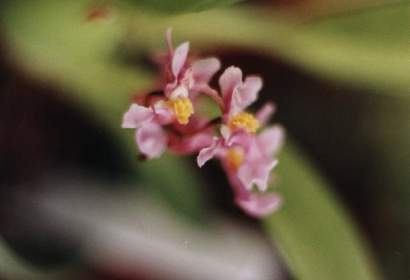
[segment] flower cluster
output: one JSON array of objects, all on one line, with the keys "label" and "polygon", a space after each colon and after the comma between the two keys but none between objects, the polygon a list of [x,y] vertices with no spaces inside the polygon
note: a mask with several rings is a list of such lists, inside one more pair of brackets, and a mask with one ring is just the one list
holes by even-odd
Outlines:
[{"label": "flower cluster", "polygon": [[[256,100],[263,83],[259,76],[248,76],[244,79],[240,68],[232,66],[225,69],[219,78],[219,90],[212,88],[209,83],[221,67],[220,61],[214,57],[196,60],[188,58],[189,43],[185,42],[173,49],[171,39],[171,33],[169,29],[166,34],[168,54],[160,59],[162,73],[158,83],[160,90],[140,96],[124,115],[122,127],[136,129],[136,142],[140,152],[148,159],[159,158],[166,149],[180,155],[197,154],[197,165],[201,167],[212,158],[218,159],[226,173],[235,195],[235,203],[248,214],[255,217],[261,217],[270,213],[279,207],[281,201],[278,194],[267,190],[272,171],[277,163],[276,156],[283,143],[284,133],[280,125],[266,126],[275,109],[272,103],[268,103],[254,115],[246,110]],[[210,97],[220,108],[220,117],[211,119],[198,113],[197,109],[201,102],[201,94]]]}]

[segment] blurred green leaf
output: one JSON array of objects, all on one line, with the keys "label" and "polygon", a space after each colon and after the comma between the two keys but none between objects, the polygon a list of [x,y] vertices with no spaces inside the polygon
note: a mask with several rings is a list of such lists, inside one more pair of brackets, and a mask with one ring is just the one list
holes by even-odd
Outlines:
[{"label": "blurred green leaf", "polygon": [[[343,82],[350,85],[372,89],[376,93],[391,95],[409,96],[410,90],[410,52],[408,36],[410,32],[410,2],[400,4],[358,11],[354,13],[324,18],[309,23],[299,23],[297,19],[287,18],[280,14],[249,8],[234,8],[227,10],[217,10],[194,14],[189,14],[176,17],[162,17],[134,11],[129,14],[133,27],[131,32],[130,41],[135,40],[135,47],[152,48],[162,43],[162,35],[165,29],[170,26],[174,28],[177,40],[190,40],[193,44],[195,49],[204,48],[215,48],[223,46],[240,47],[246,47],[270,55],[281,57],[288,62],[312,73],[320,77]],[[143,43],[138,38],[139,34],[147,34]]]},{"label": "blurred green leaf", "polygon": [[385,93],[394,95],[401,94],[408,96],[410,92],[410,80],[408,74],[410,70],[410,42],[409,38],[410,30],[410,2],[407,1],[399,4],[370,9],[339,16],[325,18],[314,22],[306,26],[308,34],[317,35],[333,43],[320,49],[327,51],[323,57],[328,59],[328,66],[325,70],[332,74],[332,67],[337,64],[340,69],[338,74],[343,79],[350,80],[358,84],[366,84],[373,85],[376,91],[385,88],[391,89]]},{"label": "blurred green leaf", "polygon": [[179,13],[186,12],[197,12],[227,5],[232,4],[242,0],[126,0],[131,3],[163,12]]},{"label": "blurred green leaf", "polygon": [[297,279],[328,280],[326,279],[343,280],[347,279],[368,280],[377,279],[373,265],[361,240],[358,233],[353,229],[351,222],[334,196],[328,191],[329,187],[326,181],[313,169],[300,152],[292,146],[289,142],[281,156],[277,171],[278,176],[278,185],[274,186],[284,197],[284,205],[280,211],[265,219],[264,224],[278,245],[283,255],[286,259]]},{"label": "blurred green leaf", "polygon": [[342,14],[351,13],[355,13],[364,9],[372,9],[383,8],[388,5],[394,5],[399,4],[408,0],[357,0],[351,1],[329,0],[324,1],[322,0],[311,0],[307,1],[294,1],[285,5],[279,5],[279,8],[285,12],[285,13],[290,14],[299,18],[309,19],[321,17],[326,16],[338,16]]}]

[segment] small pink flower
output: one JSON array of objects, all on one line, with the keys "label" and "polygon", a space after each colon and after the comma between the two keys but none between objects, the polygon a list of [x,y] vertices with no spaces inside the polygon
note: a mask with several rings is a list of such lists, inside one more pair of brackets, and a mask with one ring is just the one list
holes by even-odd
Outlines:
[{"label": "small pink flower", "polygon": [[[160,156],[168,146],[174,152],[180,154],[188,154],[197,151],[211,143],[213,130],[211,127],[205,129],[198,122],[199,117],[194,117],[194,99],[198,93],[202,92],[206,94],[217,94],[208,84],[212,77],[220,69],[220,63],[218,59],[214,58],[208,58],[196,61],[192,63],[188,63],[189,42],[182,43],[173,51],[171,39],[171,31],[168,30],[166,36],[169,52],[164,64],[164,71],[167,77],[163,95],[150,106],[149,107],[133,104],[129,110],[124,116],[123,121],[123,128],[136,128],[136,141],[140,151],[149,158],[155,158]],[[168,124],[171,128],[166,134],[162,126]]]},{"label": "small pink flower", "polygon": [[164,93],[171,101],[175,101],[177,105],[182,104],[179,108],[174,108],[177,115],[180,115],[179,122],[183,124],[187,124],[190,117],[194,112],[193,107],[194,100],[198,94],[202,93],[211,97],[219,104],[221,103],[218,96],[218,93],[209,86],[209,83],[215,73],[219,70],[221,65],[219,60],[213,57],[197,60],[191,63],[188,61],[189,42],[181,43],[174,51],[172,46],[171,31],[169,28],[166,33],[166,39],[168,47],[168,54],[165,64],[164,62],[165,84]]},{"label": "small pink flower", "polygon": [[268,103],[254,116],[244,110],[255,101],[262,86],[262,79],[255,76],[246,77],[244,82],[242,78],[242,71],[236,67],[229,67],[224,71],[219,80],[223,101],[223,123],[220,129],[221,137],[215,137],[211,145],[201,150],[197,158],[197,162],[200,167],[214,157],[220,159],[234,189],[236,197],[236,203],[250,215],[259,216],[274,210],[279,206],[279,197],[275,194],[256,194],[251,191],[254,185],[263,193],[267,190],[271,172],[278,162],[274,157],[282,145],[284,134],[283,129],[279,126],[268,127],[260,133],[256,134],[261,125],[265,125],[274,111],[274,106]]}]

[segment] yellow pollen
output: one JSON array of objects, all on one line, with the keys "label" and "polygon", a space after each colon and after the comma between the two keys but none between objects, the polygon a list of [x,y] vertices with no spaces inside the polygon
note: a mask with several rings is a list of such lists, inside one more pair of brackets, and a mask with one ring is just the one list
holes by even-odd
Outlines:
[{"label": "yellow pollen", "polygon": [[178,122],[181,124],[186,125],[189,121],[190,116],[194,113],[194,110],[193,105],[189,98],[185,97],[183,98],[178,98],[173,100],[169,100],[169,103],[175,114]]},{"label": "yellow pollen", "polygon": [[232,129],[243,129],[250,133],[255,133],[260,126],[259,122],[258,121],[252,114],[246,112],[242,112],[232,117],[229,121],[229,127]]},{"label": "yellow pollen", "polygon": [[242,163],[244,158],[244,154],[243,150],[239,149],[232,148],[228,150],[227,154],[227,158],[229,163],[235,170],[239,168]]}]

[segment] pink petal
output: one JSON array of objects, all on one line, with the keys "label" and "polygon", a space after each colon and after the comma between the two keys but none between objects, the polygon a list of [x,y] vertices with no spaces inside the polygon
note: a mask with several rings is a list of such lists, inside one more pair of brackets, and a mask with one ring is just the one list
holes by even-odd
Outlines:
[{"label": "pink petal", "polygon": [[243,110],[257,100],[258,96],[258,93],[262,87],[262,80],[260,77],[252,76],[246,78],[244,83],[240,86],[239,86],[235,92],[233,97],[235,105],[236,106]]},{"label": "pink petal", "polygon": [[266,128],[263,132],[258,135],[258,137],[257,141],[261,151],[266,155],[271,157],[275,155],[276,155],[283,145],[285,135],[284,130],[281,126],[277,125],[275,125],[268,128]]},{"label": "pink petal", "polygon": [[251,190],[254,183],[260,191],[266,191],[271,171],[277,163],[277,160],[265,160],[261,159],[261,161],[255,162],[246,162],[242,164],[239,168],[237,173],[239,179],[244,186],[247,190]]},{"label": "pink petal", "polygon": [[266,125],[269,121],[269,120],[275,111],[276,109],[274,104],[270,102],[268,102],[257,112],[255,116],[259,122],[261,126],[262,126]]},{"label": "pink petal", "polygon": [[184,72],[182,78],[181,76],[180,84],[187,88],[187,89],[191,89],[194,87],[195,83],[193,75],[193,72],[191,67],[187,68],[186,69]]},{"label": "pink petal", "polygon": [[167,28],[165,36],[166,37],[166,41],[169,53],[172,54],[173,50],[172,43],[172,28]]},{"label": "pink petal", "polygon": [[178,78],[180,72],[184,65],[186,61],[189,49],[189,42],[185,42],[180,45],[175,49],[172,60],[172,72],[175,78]]},{"label": "pink petal", "polygon": [[214,74],[220,69],[221,65],[220,61],[216,58],[211,57],[213,58],[209,58],[198,60],[192,64],[192,70],[194,78],[196,83],[208,83],[211,79]]},{"label": "pink petal", "polygon": [[128,111],[124,114],[123,118],[122,127],[125,128],[137,128],[141,126],[144,122],[148,121],[153,118],[153,113],[151,109],[137,104],[132,104]]},{"label": "pink petal", "polygon": [[226,132],[223,132],[222,127],[221,129],[221,133],[223,136],[225,140],[227,146],[240,146],[247,150],[255,142],[254,140],[254,136],[244,131],[239,131],[232,133],[227,134],[227,136],[225,136]]},{"label": "pink petal", "polygon": [[158,123],[163,125],[171,123],[174,119],[175,116],[173,111],[166,105],[165,101],[161,100],[159,101],[157,101],[153,106],[153,110],[155,114],[155,121]]},{"label": "pink petal", "polygon": [[[255,163],[264,162],[271,157],[266,154],[265,154],[258,142],[258,138],[254,135],[250,135],[252,136],[248,136],[248,143],[247,147],[246,156],[247,161],[252,162],[257,162]],[[248,135],[250,134],[244,133],[242,133]]]},{"label": "pink petal", "polygon": [[239,85],[242,83],[242,73],[241,69],[237,67],[232,66],[228,68],[227,68],[220,77],[219,82],[223,98],[230,103],[234,89]]},{"label": "pink petal", "polygon": [[279,195],[275,193],[265,193],[263,194],[251,194],[247,197],[239,197],[235,200],[238,206],[242,208],[247,214],[254,217],[259,218],[263,217],[269,214],[278,209],[281,205],[281,199]]},{"label": "pink petal", "polygon": [[164,131],[161,126],[153,122],[148,122],[150,123],[145,123],[142,127],[138,129],[136,135],[136,139],[140,152],[147,156],[150,159],[157,158],[163,153],[166,148],[167,144],[167,137]]},{"label": "pink petal", "polygon": [[185,155],[194,153],[200,150],[210,146],[213,142],[213,136],[212,131],[207,131],[209,132],[198,133],[194,135],[189,137],[185,137],[182,139],[171,145],[170,148],[174,153]]},{"label": "pink petal", "polygon": [[202,167],[204,164],[215,156],[220,148],[220,139],[216,137],[215,137],[212,142],[211,146],[201,149],[197,157],[197,163],[199,167]]}]

